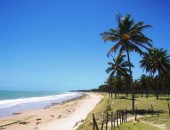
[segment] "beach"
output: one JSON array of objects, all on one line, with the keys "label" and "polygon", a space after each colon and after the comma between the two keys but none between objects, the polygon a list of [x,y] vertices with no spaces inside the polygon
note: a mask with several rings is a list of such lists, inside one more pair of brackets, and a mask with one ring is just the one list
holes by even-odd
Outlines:
[{"label": "beach", "polygon": [[21,113],[16,113],[16,114],[9,117],[1,118],[0,119],[0,128],[4,128],[6,130],[76,130],[76,129],[85,119],[88,113],[93,110],[96,105],[100,102],[101,98],[101,96],[97,94],[93,93],[86,93],[85,96],[72,100],[59,104],[57,104],[48,108],[41,109],[37,110],[31,110],[25,111]]}]

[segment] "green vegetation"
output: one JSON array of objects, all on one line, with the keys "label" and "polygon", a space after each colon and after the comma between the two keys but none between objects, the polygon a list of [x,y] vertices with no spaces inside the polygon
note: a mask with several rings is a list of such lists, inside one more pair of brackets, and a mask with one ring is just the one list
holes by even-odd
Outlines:
[{"label": "green vegetation", "polygon": [[[158,130],[162,129],[165,130],[169,130],[170,128],[170,116],[168,112],[168,101],[170,104],[170,98],[166,97],[160,97],[160,99],[158,100],[153,96],[147,99],[138,94],[139,95],[135,95],[136,99],[135,102],[135,106],[136,106],[138,110],[143,110],[145,111],[141,114],[138,114],[137,117],[137,121],[134,121],[134,116],[130,114],[128,114],[129,119],[131,116],[132,118],[132,120],[125,123],[120,126],[115,130],[129,130],[130,127],[130,130]],[[106,114],[107,111],[110,115],[111,112],[116,112],[116,110],[124,109],[131,110],[131,96],[130,94],[128,98],[123,98],[126,96],[123,94],[119,94],[119,98],[116,99],[112,98],[109,97],[108,94],[105,93],[101,95],[105,96],[104,97],[91,113],[89,113],[87,118],[86,119],[83,123],[77,130],[92,130],[92,115],[94,112],[96,120],[98,124],[101,124],[101,121],[102,113]],[[152,117],[151,113],[145,113],[146,110],[147,112],[150,108],[151,110],[151,103],[153,107],[153,109],[155,112],[153,116]],[[110,126],[109,129],[110,130]]]},{"label": "green vegetation", "polygon": [[153,126],[149,124],[139,122],[133,123],[134,122],[130,122],[126,123],[122,125],[118,128],[115,129],[118,130],[161,130],[155,126]]},{"label": "green vegetation", "polygon": [[[111,73],[110,74],[109,78],[107,82],[112,86],[111,96],[112,98],[112,94],[114,90],[115,92],[115,98],[117,98],[117,93],[119,86],[117,85],[121,85],[119,83],[122,77],[123,78],[128,78],[129,80],[129,75],[128,73],[129,69],[128,71],[129,62],[124,60],[125,56],[126,55],[122,55],[121,53],[115,58],[113,58],[113,62],[109,62],[108,64],[109,66],[106,71],[107,73]],[[115,85],[111,85],[115,82],[116,82]],[[113,77],[115,76],[115,78],[116,76],[115,81]],[[132,63],[131,66],[133,66]]]},{"label": "green vegetation", "polygon": [[165,74],[169,71],[170,67],[170,55],[168,55],[166,50],[154,48],[155,49],[149,49],[148,53],[145,53],[142,60],[140,61],[141,65],[141,67],[145,69],[147,72],[151,72],[149,73],[154,75],[157,72],[158,73],[157,78],[158,78],[157,81],[156,96],[158,100],[159,96],[159,92],[161,77],[161,75]]}]

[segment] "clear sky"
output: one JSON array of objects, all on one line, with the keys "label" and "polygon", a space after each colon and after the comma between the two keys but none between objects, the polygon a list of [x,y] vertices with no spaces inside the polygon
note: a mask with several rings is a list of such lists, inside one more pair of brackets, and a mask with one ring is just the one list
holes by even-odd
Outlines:
[{"label": "clear sky", "polygon": [[[100,36],[101,33],[110,29],[116,27],[115,14],[119,11],[122,15],[131,14],[132,18],[134,18],[136,22],[140,21],[144,21],[144,23],[152,25],[153,27],[145,31],[145,34],[153,40],[154,46],[160,48],[162,47],[170,51],[170,4],[169,0],[87,0],[0,0],[0,89],[15,90],[48,90],[65,91],[73,89],[88,89],[95,88],[104,83],[109,74],[104,73],[108,66],[107,63],[113,59],[106,57],[108,51],[114,43],[104,43]],[[139,67],[138,61],[142,58],[137,54],[131,53],[132,63],[136,66],[133,70],[133,78],[139,78],[143,71]]]}]

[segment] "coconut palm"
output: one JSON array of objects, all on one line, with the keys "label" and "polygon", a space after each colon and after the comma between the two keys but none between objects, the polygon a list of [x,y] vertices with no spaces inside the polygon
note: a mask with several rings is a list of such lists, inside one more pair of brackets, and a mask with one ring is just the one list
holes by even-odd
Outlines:
[{"label": "coconut palm", "polygon": [[149,86],[149,82],[151,78],[152,77],[142,74],[139,80],[141,84],[142,90],[144,90],[146,94],[146,98],[148,99],[148,92]]},{"label": "coconut palm", "polygon": [[[124,60],[125,56],[126,55],[122,55],[121,53],[115,58],[113,58],[113,62],[109,62],[108,64],[109,66],[106,71],[108,73],[110,73],[110,77],[116,77],[116,83],[115,90],[116,90],[115,94],[115,98],[117,98],[116,92],[117,94],[118,84],[119,82],[121,77],[127,77],[129,76],[128,71],[129,73],[128,65],[129,67],[129,62]],[[132,63],[131,66],[133,66]]]},{"label": "coconut palm", "polygon": [[140,61],[141,65],[140,66],[146,70],[148,72],[152,73],[154,75],[157,71],[158,76],[157,77],[157,92],[156,90],[157,100],[159,97],[159,91],[158,91],[160,84],[160,77],[161,75],[167,73],[170,68],[170,55],[167,54],[167,51],[161,48],[162,49],[153,48],[148,51],[148,53],[145,53],[142,60]]},{"label": "coconut palm", "polygon": [[167,94],[169,98],[170,92],[170,69],[165,76],[164,74],[163,77],[163,81],[162,81],[164,89],[164,92],[167,93]]},{"label": "coconut palm", "polygon": [[[130,18],[132,17],[129,15],[124,15],[126,16],[122,18],[119,14],[115,15],[117,16],[116,18],[118,22],[118,27],[114,29],[110,29],[109,31],[101,33],[101,37],[102,37],[104,41],[108,41],[115,42],[115,45],[109,50],[108,55],[110,55],[110,53],[115,52],[118,50],[120,51],[118,52],[124,52],[124,50],[127,54],[129,64],[130,63],[130,59],[129,52],[132,51],[138,52],[139,54],[143,54],[143,51],[139,48],[141,47],[147,49],[153,46],[151,45],[152,40],[145,36],[142,32],[145,28],[147,28],[151,27],[150,25],[146,25],[142,22],[140,22],[134,23],[134,20]],[[132,113],[134,113],[134,95],[132,83],[132,75],[131,66],[129,66],[130,76],[130,80],[132,96]]]},{"label": "coconut palm", "polygon": [[107,80],[107,85],[108,91],[106,92],[109,92],[109,97],[113,98],[112,97],[113,91],[115,90],[116,86],[116,78],[115,77],[111,77],[109,76]]}]

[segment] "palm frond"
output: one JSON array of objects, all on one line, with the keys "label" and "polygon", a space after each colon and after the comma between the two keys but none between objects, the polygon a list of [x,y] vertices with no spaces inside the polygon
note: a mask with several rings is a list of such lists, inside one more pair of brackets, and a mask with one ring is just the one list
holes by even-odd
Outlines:
[{"label": "palm frond", "polygon": [[129,42],[129,49],[132,51],[134,51],[140,54],[141,55],[145,54],[144,53],[139,47]]},{"label": "palm frond", "polygon": [[112,52],[116,52],[116,51],[121,45],[121,41],[120,41],[114,45],[109,51],[107,54],[108,57]]}]

